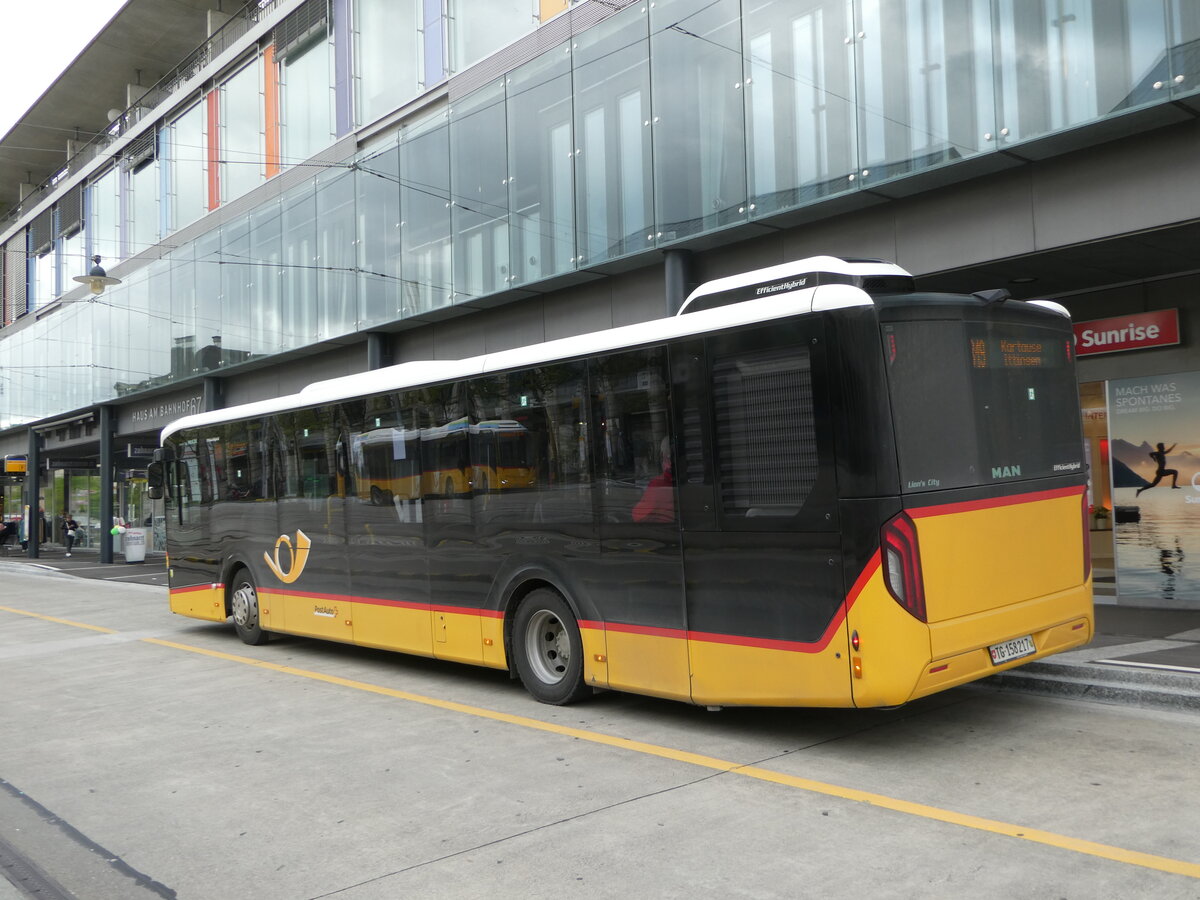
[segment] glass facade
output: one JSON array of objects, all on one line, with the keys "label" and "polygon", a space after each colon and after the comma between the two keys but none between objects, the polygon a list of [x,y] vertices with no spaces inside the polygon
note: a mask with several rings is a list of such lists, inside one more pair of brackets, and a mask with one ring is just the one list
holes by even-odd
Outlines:
[{"label": "glass facade", "polygon": [[[627,7],[469,91],[439,97],[347,158],[312,166],[304,178],[190,242],[168,247],[171,233],[264,183],[271,122],[279,121],[284,169],[329,147],[333,139],[334,58],[342,32],[319,23],[276,56],[266,52],[217,82],[213,103],[195,103],[161,122],[154,151],[88,178],[81,229],[55,231],[49,246],[20,233],[4,243],[28,254],[6,253],[5,291],[18,315],[60,292],[96,253],[107,267],[162,240],[160,260],[126,275],[95,304],[68,304],[57,314],[0,338],[0,364],[7,372],[0,428],[415,316],[627,257],[1077,128],[1200,92],[1200,14],[1185,0],[662,0]],[[376,121],[439,81],[535,29],[540,6],[527,0],[475,5],[352,0],[349,39],[358,122]],[[278,115],[269,108],[276,78],[281,83]]]},{"label": "glass facade", "polygon": [[401,274],[400,235],[401,231],[399,160],[397,143],[393,139],[383,147],[366,151],[355,166],[355,183],[358,283],[358,320],[361,327],[370,327],[400,318]]},{"label": "glass facade", "polygon": [[453,235],[450,184],[448,109],[443,108],[401,127],[399,151],[401,227],[401,317],[413,315],[447,305],[453,301],[451,251]]},{"label": "glass facade", "polygon": [[662,0],[650,9],[656,239],[669,242],[746,220],[746,157],[739,0],[722,0],[700,5],[689,0]]},{"label": "glass facade", "polygon": [[482,2],[475,0],[448,0],[448,16],[447,27],[450,49],[450,72],[460,72],[532,31],[538,23],[538,10],[533,0],[489,0]]},{"label": "glass facade", "polygon": [[654,226],[650,97],[649,34],[646,14],[613,16],[574,39],[574,107],[576,143],[575,174],[578,264],[592,265],[653,247]]},{"label": "glass facade", "polygon": [[198,103],[176,118],[167,128],[168,135],[165,165],[169,173],[167,180],[168,188],[169,214],[166,218],[171,230],[178,230],[199,218],[206,212],[206,145],[204,105]]},{"label": "glass facade", "polygon": [[253,61],[223,83],[220,92],[220,113],[221,127],[219,148],[220,166],[221,200],[225,201],[240,196],[259,184],[265,177],[265,122],[263,110],[263,78],[261,60],[257,56]]},{"label": "glass facade", "polygon": [[511,211],[511,284],[528,284],[575,268],[574,199],[572,161],[576,155],[572,117],[570,44],[564,43],[511,73],[505,82],[506,128],[508,143],[508,207]]},{"label": "glass facade", "polygon": [[[423,85],[419,69],[423,27],[421,0],[354,0],[353,12],[355,51],[355,82],[357,106],[357,122],[367,124],[390,112],[415,95]],[[439,65],[437,75],[443,74]]]},{"label": "glass facade", "polygon": [[128,216],[129,254],[134,255],[156,244],[160,238],[160,208],[161,178],[158,160],[152,156],[148,160],[140,161],[129,169],[127,195],[129,199],[126,207]]},{"label": "glass facade", "polygon": [[89,208],[89,255],[98,255],[111,263],[124,258],[121,235],[120,197],[119,192],[119,171],[113,167],[91,182],[88,192]]},{"label": "glass facade", "polygon": [[499,80],[456,103],[450,110],[450,170],[453,259],[453,294],[456,302],[508,289],[512,282],[509,255],[508,161],[506,120],[505,83]]},{"label": "glass facade", "polygon": [[316,37],[301,47],[292,49],[281,63],[281,123],[283,166],[288,166],[304,161],[330,144],[333,137],[333,93],[330,69],[330,45],[324,32],[319,32]]}]

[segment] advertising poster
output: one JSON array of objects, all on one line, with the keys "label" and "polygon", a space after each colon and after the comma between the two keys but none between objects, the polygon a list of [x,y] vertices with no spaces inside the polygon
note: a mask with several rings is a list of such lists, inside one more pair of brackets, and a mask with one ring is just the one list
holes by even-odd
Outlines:
[{"label": "advertising poster", "polygon": [[1200,371],[1175,375],[1115,380],[1108,383],[1108,400],[1114,515],[1116,576],[1120,604],[1177,608],[1200,609]]}]

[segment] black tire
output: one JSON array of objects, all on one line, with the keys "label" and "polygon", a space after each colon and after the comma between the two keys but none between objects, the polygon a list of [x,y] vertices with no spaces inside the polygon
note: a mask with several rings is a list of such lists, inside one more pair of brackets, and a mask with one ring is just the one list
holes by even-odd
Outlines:
[{"label": "black tire", "polygon": [[240,639],[248,645],[263,645],[269,640],[269,633],[262,629],[259,616],[257,589],[252,578],[247,570],[243,568],[235,572],[230,584],[230,605],[235,629]]},{"label": "black tire", "polygon": [[592,693],[583,679],[583,647],[575,617],[565,600],[554,591],[543,588],[533,591],[520,602],[514,621],[511,644],[516,669],[522,683],[533,697],[542,702],[555,705],[567,705]]}]

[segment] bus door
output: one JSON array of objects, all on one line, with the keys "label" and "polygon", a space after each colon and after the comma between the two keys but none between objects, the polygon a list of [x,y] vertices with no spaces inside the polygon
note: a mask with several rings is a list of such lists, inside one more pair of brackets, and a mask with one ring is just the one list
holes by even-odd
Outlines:
[{"label": "bus door", "polygon": [[823,323],[812,317],[717,336],[672,348],[672,373],[675,390],[687,616],[693,702],[788,703],[801,695],[809,705],[846,704],[850,694],[833,438],[830,417]]},{"label": "bus door", "polygon": [[423,496],[423,520],[427,554],[433,655],[438,658],[474,663],[483,663],[483,642],[480,619],[491,581],[491,569],[494,564],[477,539],[472,500],[473,489],[470,450],[470,405],[466,384],[421,389],[404,394],[404,405],[416,408],[420,425]]},{"label": "bus door", "polygon": [[344,641],[353,640],[353,619],[348,569],[344,500],[346,487],[348,431],[340,407],[330,406],[302,410],[279,416],[279,435],[283,478],[277,478],[277,533],[266,548],[268,572],[259,586],[265,627]]},{"label": "bus door", "polygon": [[610,687],[684,700],[690,697],[679,524],[675,496],[667,356],[665,348],[636,349],[594,360],[591,366],[592,420],[596,426],[597,492],[602,565],[589,591],[603,616]]},{"label": "bus door", "polygon": [[433,654],[421,491],[421,432],[412,409],[402,407],[400,394],[393,393],[344,404],[350,428],[346,506],[349,557],[356,599],[354,638],[358,644],[424,655]]},{"label": "bus door", "polygon": [[224,603],[213,587],[220,579],[220,557],[211,531],[212,513],[218,476],[214,448],[215,442],[196,432],[184,431],[173,437],[173,459],[168,463],[169,483],[166,500],[168,524],[170,569],[170,603],[173,611],[186,615],[224,620]]}]

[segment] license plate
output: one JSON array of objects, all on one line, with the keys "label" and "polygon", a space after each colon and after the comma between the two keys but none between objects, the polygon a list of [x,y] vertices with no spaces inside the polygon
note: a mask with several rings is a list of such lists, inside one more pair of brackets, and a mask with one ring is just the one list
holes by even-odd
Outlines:
[{"label": "license plate", "polygon": [[1036,648],[1031,636],[1024,636],[987,647],[993,664],[997,665],[1036,653]]}]

